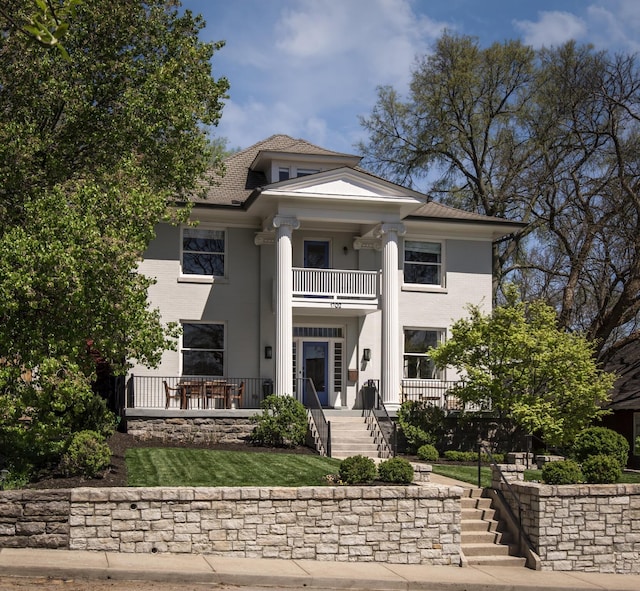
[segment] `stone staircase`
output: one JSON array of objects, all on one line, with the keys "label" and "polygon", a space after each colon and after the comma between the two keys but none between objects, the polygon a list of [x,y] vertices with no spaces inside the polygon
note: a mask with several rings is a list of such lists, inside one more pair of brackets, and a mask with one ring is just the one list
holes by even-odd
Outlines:
[{"label": "stone staircase", "polygon": [[461,549],[466,561],[470,565],[483,565],[525,567],[526,559],[515,555],[515,549],[508,533],[502,532],[494,510],[491,506],[491,499],[482,496],[483,490],[479,488],[465,488],[461,503]]},{"label": "stone staircase", "polygon": [[359,455],[374,458],[379,458],[378,446],[371,432],[367,427],[366,420],[362,415],[361,411],[325,410],[325,414],[331,425],[331,456],[340,460],[350,456]]}]

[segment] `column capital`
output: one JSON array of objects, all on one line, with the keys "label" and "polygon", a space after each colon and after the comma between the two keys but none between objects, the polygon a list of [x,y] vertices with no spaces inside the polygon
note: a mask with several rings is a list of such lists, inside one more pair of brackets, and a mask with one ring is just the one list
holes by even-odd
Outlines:
[{"label": "column capital", "polygon": [[272,218],[271,223],[274,228],[288,227],[292,230],[296,230],[300,227],[300,223],[298,219],[293,216],[289,216],[277,215]]},{"label": "column capital", "polygon": [[398,236],[404,236],[406,233],[406,228],[404,224],[400,222],[395,222],[391,223],[387,222],[381,224],[375,231],[375,236],[379,238],[380,237],[386,234],[395,234]]}]

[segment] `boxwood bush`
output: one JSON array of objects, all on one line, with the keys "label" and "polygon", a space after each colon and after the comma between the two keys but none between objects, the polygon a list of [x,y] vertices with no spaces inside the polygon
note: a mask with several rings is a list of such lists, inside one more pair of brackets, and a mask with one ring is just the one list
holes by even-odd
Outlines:
[{"label": "boxwood bush", "polygon": [[603,454],[615,457],[621,469],[625,468],[627,463],[629,451],[629,444],[625,437],[613,430],[603,427],[590,427],[580,432],[576,437],[572,447],[573,455],[578,462],[583,462],[590,457]]},{"label": "boxwood bush", "polygon": [[67,476],[82,476],[88,478],[93,478],[110,466],[111,450],[101,434],[95,431],[85,430],[74,434],[66,451],[62,456],[60,464],[61,471]]},{"label": "boxwood bush", "polygon": [[373,459],[360,455],[355,455],[343,459],[339,467],[339,476],[341,481],[346,484],[367,484],[373,481],[377,475],[377,469]]},{"label": "boxwood bush", "polygon": [[586,482],[592,484],[609,484],[617,482],[620,478],[622,474],[622,470],[617,459],[613,455],[599,454],[588,457],[582,464],[582,472]]},{"label": "boxwood bush", "polygon": [[563,460],[545,463],[542,470],[542,480],[546,483],[552,485],[574,484],[582,481],[582,475],[579,464],[573,460]]},{"label": "boxwood bush", "polygon": [[409,484],[413,482],[414,476],[414,471],[410,462],[403,458],[396,457],[381,462],[378,466],[378,476],[381,481],[402,484]]},{"label": "boxwood bush", "polygon": [[417,456],[420,460],[427,461],[437,461],[439,458],[439,454],[437,450],[433,445],[429,444],[425,444],[420,447],[417,451]]}]

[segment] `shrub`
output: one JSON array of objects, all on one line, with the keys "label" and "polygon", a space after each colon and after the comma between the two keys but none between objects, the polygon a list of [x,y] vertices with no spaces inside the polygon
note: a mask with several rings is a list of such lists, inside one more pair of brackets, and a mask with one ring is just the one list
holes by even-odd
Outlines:
[{"label": "shrub", "polygon": [[345,458],[341,463],[339,467],[339,474],[341,481],[347,484],[368,484],[376,478],[377,472],[375,462],[370,458],[360,455],[356,455]]},{"label": "shrub", "polygon": [[625,467],[627,463],[629,451],[629,444],[625,437],[618,433],[610,429],[603,427],[590,427],[580,432],[576,437],[573,444],[573,454],[578,462],[582,462],[586,460],[591,456],[599,455],[603,454],[615,457],[621,469]]},{"label": "shrub", "polygon": [[386,482],[405,484],[409,484],[413,482],[414,476],[414,471],[410,462],[403,458],[396,457],[381,462],[378,467],[378,476],[381,481]]},{"label": "shrub", "polygon": [[542,480],[546,483],[552,485],[573,484],[582,481],[582,476],[579,465],[574,460],[563,460],[545,463],[542,470]]},{"label": "shrub", "polygon": [[66,451],[61,458],[60,467],[64,474],[68,476],[81,476],[89,478],[93,478],[109,466],[111,457],[111,451],[108,445],[104,439],[98,432],[86,430],[75,433]]},{"label": "shrub", "polygon": [[414,452],[422,446],[428,444],[435,444],[437,439],[444,433],[444,411],[438,407],[423,402],[415,401],[407,401],[402,404],[398,411],[398,421],[401,431],[407,442],[408,452]]},{"label": "shrub", "polygon": [[582,464],[582,472],[587,483],[596,484],[609,484],[617,482],[620,478],[622,474],[622,470],[617,459],[614,456],[605,454],[598,454],[588,457]]},{"label": "shrub", "polygon": [[264,399],[261,405],[262,413],[254,416],[252,420],[257,423],[250,436],[251,442],[260,445],[278,447],[293,447],[304,444],[307,431],[307,417],[305,408],[299,401],[290,396],[281,396],[273,394]]},{"label": "shrub", "polygon": [[437,450],[433,445],[429,444],[425,444],[417,450],[417,455],[420,460],[427,461],[437,461],[439,458],[439,454]]}]

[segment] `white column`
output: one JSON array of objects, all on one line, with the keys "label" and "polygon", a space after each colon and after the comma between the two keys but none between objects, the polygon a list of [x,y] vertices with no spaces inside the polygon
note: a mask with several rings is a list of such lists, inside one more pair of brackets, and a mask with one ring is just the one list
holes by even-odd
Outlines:
[{"label": "white column", "polygon": [[382,239],[382,356],[381,379],[381,395],[386,407],[390,409],[397,409],[400,404],[401,378],[401,363],[399,311],[398,246],[398,237],[405,234],[405,226],[400,223],[383,223],[378,232]]},{"label": "white column", "polygon": [[292,232],[299,227],[299,222],[295,217],[275,216],[272,222],[277,231],[276,244],[276,281],[275,340],[275,370],[274,393],[281,395],[293,395],[293,378],[292,355],[293,338],[292,299]]}]

